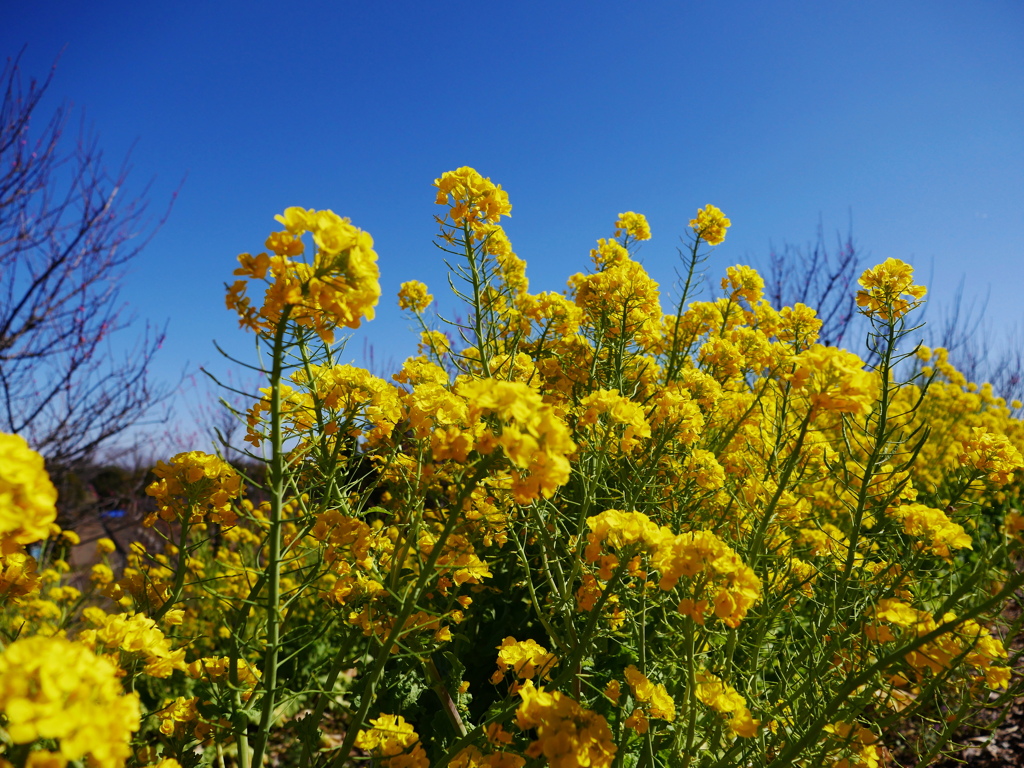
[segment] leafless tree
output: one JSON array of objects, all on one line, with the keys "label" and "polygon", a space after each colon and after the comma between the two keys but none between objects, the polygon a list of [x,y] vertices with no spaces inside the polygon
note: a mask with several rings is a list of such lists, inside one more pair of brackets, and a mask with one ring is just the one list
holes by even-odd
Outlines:
[{"label": "leafless tree", "polygon": [[68,130],[72,110],[65,104],[46,116],[39,107],[55,71],[40,82],[33,78],[25,86],[17,57],[8,60],[0,79],[3,96],[0,105],[0,429],[21,435],[46,458],[51,471],[87,461],[100,449],[152,414],[152,408],[166,392],[152,383],[149,366],[164,337],[163,330],[147,327],[131,348],[115,356],[110,338],[133,321],[118,293],[128,265],[139,253],[163,219],[154,222],[146,215],[148,187],[127,200],[123,192],[129,169],[126,161],[116,173],[108,173],[94,135],[81,124],[76,134]]},{"label": "leafless tree", "polygon": [[776,308],[801,303],[815,308],[823,324],[819,339],[822,344],[840,346],[856,315],[855,306],[856,282],[861,264],[861,257],[849,232],[845,238],[838,235],[836,248],[831,253],[826,245],[823,226],[819,221],[816,242],[803,247],[796,246],[786,243],[780,251],[772,247],[769,257],[769,276],[766,282],[766,296]]},{"label": "leafless tree", "polygon": [[1021,337],[1020,327],[999,334],[992,331],[985,321],[988,296],[981,301],[965,299],[963,277],[951,301],[938,307],[939,318],[926,326],[927,340],[932,347],[945,347],[949,353],[949,360],[971,383],[990,383],[994,393],[1010,402],[1024,400],[1024,341]]}]

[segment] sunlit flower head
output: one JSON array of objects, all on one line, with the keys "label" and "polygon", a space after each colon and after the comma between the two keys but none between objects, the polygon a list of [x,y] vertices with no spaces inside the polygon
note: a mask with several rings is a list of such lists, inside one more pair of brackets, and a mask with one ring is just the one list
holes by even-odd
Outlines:
[{"label": "sunlit flower head", "polygon": [[926,291],[926,287],[913,284],[913,267],[897,259],[889,258],[885,262],[866,270],[857,281],[864,290],[858,291],[856,300],[863,314],[869,317],[878,317],[886,321],[895,320],[920,305]]},{"label": "sunlit flower head", "polygon": [[13,744],[28,745],[39,739],[55,740],[60,754],[68,760],[78,760],[89,754],[89,764],[102,768],[119,768],[130,754],[129,739],[139,727],[139,700],[137,694],[124,694],[116,667],[106,658],[95,655],[83,645],[58,637],[35,636],[14,641],[0,655],[0,711],[5,712],[5,730]]},{"label": "sunlit flower head", "polygon": [[[380,295],[379,272],[372,237],[332,211],[290,207],[274,218],[285,226],[285,231],[270,234],[265,246],[275,255],[243,253],[238,258],[240,266],[233,274],[243,277],[227,287],[226,306],[239,314],[241,326],[265,335],[271,333],[285,312],[296,325],[312,328],[325,342],[333,342],[336,327],[358,328],[363,319],[371,320]],[[262,305],[257,306],[247,294],[249,282],[255,280],[266,282]],[[305,233],[311,234],[316,248],[312,262],[295,260],[306,251],[301,239]]]},{"label": "sunlit flower head", "polygon": [[408,310],[418,314],[425,312],[433,300],[433,296],[429,293],[426,285],[422,282],[413,280],[402,283],[398,294],[399,303],[399,307],[404,310]]},{"label": "sunlit flower head", "polygon": [[732,223],[719,208],[709,204],[703,209],[698,209],[697,216],[689,222],[690,227],[694,229],[698,237],[713,246],[719,245],[725,240],[726,230]]},{"label": "sunlit flower head", "polygon": [[51,524],[55,521],[57,493],[45,469],[43,457],[31,449],[23,437],[11,434],[0,434],[0,543],[4,544],[4,549],[34,542],[47,537]]},{"label": "sunlit flower head", "polygon": [[434,185],[437,189],[436,204],[441,205],[450,205],[449,215],[452,223],[458,226],[465,223],[471,226],[486,223],[497,224],[501,216],[510,216],[512,207],[507,193],[471,167],[462,167],[456,170],[444,172],[440,178],[434,180]]},{"label": "sunlit flower head", "polygon": [[651,231],[648,223],[646,217],[642,214],[630,211],[631,212],[620,213],[618,218],[615,223],[615,237],[625,237],[637,241],[645,241],[651,239]]}]

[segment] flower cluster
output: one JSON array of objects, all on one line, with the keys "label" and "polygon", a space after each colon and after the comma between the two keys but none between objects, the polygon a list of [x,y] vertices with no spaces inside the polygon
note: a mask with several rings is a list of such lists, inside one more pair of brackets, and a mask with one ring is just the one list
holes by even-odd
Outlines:
[{"label": "flower cluster", "polygon": [[5,554],[21,546],[49,537],[51,523],[56,519],[56,505],[57,493],[45,470],[43,458],[29,447],[25,440],[17,435],[0,433],[0,548]]},{"label": "flower cluster", "polygon": [[706,671],[696,673],[697,686],[696,697],[700,701],[718,712],[729,715],[728,728],[739,737],[752,738],[757,735],[760,722],[752,717],[745,700],[734,688],[717,676]]},{"label": "flower cluster", "polygon": [[[255,256],[245,253],[238,257],[240,266],[234,273],[246,279],[236,281],[227,289],[226,305],[239,314],[241,325],[263,335],[272,334],[285,313],[296,325],[311,328],[326,342],[332,342],[336,327],[358,328],[363,318],[372,320],[380,294],[378,265],[372,237],[332,211],[290,207],[274,218],[286,227],[283,231],[271,233],[265,245],[274,255],[262,253]],[[258,280],[267,284],[261,306],[254,306],[247,294],[249,281]],[[301,238],[306,232],[312,235],[316,250],[312,263],[294,260],[306,250]]]},{"label": "flower cluster", "polygon": [[491,682],[497,684],[510,672],[519,680],[532,680],[539,677],[547,679],[558,660],[556,656],[550,653],[534,640],[517,641],[510,636],[505,638],[498,647],[499,653],[497,659],[498,669],[491,678]]},{"label": "flower cluster", "polygon": [[150,526],[157,516],[166,521],[194,522],[203,519],[233,523],[236,515],[231,510],[231,502],[238,498],[242,489],[241,477],[229,464],[216,456],[197,451],[179,453],[167,463],[160,461],[152,471],[159,479],[146,488],[146,493],[155,499],[159,511],[146,521]]},{"label": "flower cluster", "polygon": [[698,238],[702,239],[710,245],[715,246],[724,242],[727,227],[731,226],[731,221],[715,206],[709,204],[703,209],[698,209],[696,217],[689,222],[690,227],[694,229]]},{"label": "flower cluster", "polygon": [[400,308],[418,314],[426,311],[433,300],[433,296],[429,294],[427,286],[419,281],[408,281],[401,284],[398,296]]},{"label": "flower cluster", "polygon": [[441,177],[434,180],[434,185],[437,189],[436,204],[441,205],[450,205],[449,216],[453,224],[460,227],[464,224],[482,233],[480,238],[487,237],[487,231],[481,226],[487,223],[497,224],[501,216],[511,216],[511,207],[507,192],[471,168],[463,167],[453,171],[444,172]]},{"label": "flower cluster", "polygon": [[543,687],[538,688],[528,680],[520,690],[522,701],[516,711],[516,722],[521,730],[533,730],[536,735],[526,752],[528,757],[543,757],[552,768],[575,768],[580,765],[595,768],[609,768],[617,750],[606,720],[603,716],[582,707],[570,697],[559,692],[547,692]]},{"label": "flower cluster", "polygon": [[1015,471],[1024,469],[1024,459],[1021,452],[1013,445],[1005,434],[994,433],[982,427],[972,427],[970,433],[958,445],[959,460],[962,465],[985,476],[990,483],[999,486],[1003,486],[1013,481]]},{"label": "flower cluster", "polygon": [[[100,539],[89,574],[71,572],[81,540],[53,524],[54,495],[39,458],[17,437],[0,438],[0,635],[8,645],[0,661],[1,764],[57,767],[72,759],[102,766],[192,764],[197,749],[234,759],[244,768],[267,761],[268,744],[303,763],[327,755],[340,766],[364,758],[389,768],[518,768],[669,764],[680,754],[714,765],[797,764],[878,765],[885,753],[878,721],[929,720],[993,703],[994,688],[1009,702],[1020,690],[1005,651],[1019,643],[1001,622],[1005,601],[1024,586],[1017,564],[1024,538],[1020,499],[1024,423],[990,385],[968,382],[943,348],[910,350],[906,316],[924,297],[908,266],[892,259],[863,273],[859,301],[870,321],[866,356],[821,343],[822,320],[811,306],[772,307],[756,269],[729,265],[711,298],[694,300],[703,246],[722,243],[730,222],[714,205],[698,211],[679,286],[664,294],[633,254],[651,235],[645,216],[624,212],[562,292],[531,293],[525,266],[498,222],[512,210],[505,191],[471,168],[437,178],[441,249],[450,257],[451,285],[468,306],[444,326],[426,315],[434,300],[420,281],[403,282],[398,300],[419,325],[419,350],[388,380],[341,360],[332,332],[372,316],[378,276],[370,238],[328,211],[289,208],[260,256],[245,255],[227,301],[257,333],[267,379],[247,412],[246,442],[268,455],[245,454],[244,476],[218,457],[191,451],[160,463],[148,492],[156,505],[146,543]],[[256,279],[267,284],[261,307],[246,293]],[[138,690],[150,714],[140,722],[135,695]],[[324,720],[347,723],[339,740]],[[281,719],[301,710],[293,728]]]},{"label": "flower cluster", "polygon": [[[657,585],[664,591],[672,591],[684,575],[689,579],[701,576],[697,590],[679,603],[679,612],[691,616],[699,625],[704,623],[706,614],[711,613],[730,627],[736,627],[761,596],[761,582],[751,568],[743,563],[736,552],[709,531],[694,531],[675,534],[665,526],[658,526],[642,513],[607,510],[585,521],[590,529],[585,556],[587,562],[599,564],[599,577],[608,580],[619,563],[619,557],[605,549],[634,554],[640,551],[648,553],[650,566],[662,575]],[[705,592],[711,599],[704,599]]]},{"label": "flower cluster", "polygon": [[476,441],[475,449],[486,456],[500,446],[513,465],[511,490],[518,503],[527,503],[539,497],[549,497],[569,479],[570,467],[568,457],[575,449],[568,429],[552,407],[546,404],[538,392],[524,383],[497,381],[493,379],[479,379],[460,383],[456,391],[468,403],[468,420],[475,423],[482,415],[493,414],[502,424],[498,435],[485,435]]},{"label": "flower cluster", "polygon": [[865,369],[865,363],[855,354],[839,348],[815,345],[794,358],[792,371],[788,376],[796,390],[807,397],[812,410],[855,414],[868,412],[875,401],[879,390],[876,376]]},{"label": "flower cluster", "polygon": [[167,678],[176,670],[186,670],[184,649],[173,650],[170,642],[152,619],[141,614],[131,615],[122,614],[108,615],[96,606],[84,609],[85,619],[96,628],[83,630],[78,636],[77,640],[94,651],[120,652],[122,658],[114,657],[114,661],[123,668],[128,665],[121,659],[139,659],[145,662],[144,673],[152,677]]},{"label": "flower cluster", "polygon": [[[1007,688],[1012,670],[995,662],[1007,660],[1007,653],[1000,640],[973,620],[968,620],[907,653],[905,659],[911,673],[919,679],[928,674],[939,675],[949,670],[963,657],[969,666],[982,674],[985,684],[993,688]],[[957,617],[949,612],[939,618],[926,611],[916,609],[905,602],[892,598],[884,598],[869,612],[873,622],[866,627],[865,633],[869,640],[881,643],[893,642],[898,640],[890,628],[898,628],[920,637],[938,630],[941,624],[956,623]]]},{"label": "flower cluster", "polygon": [[668,693],[664,685],[653,683],[633,665],[628,665],[624,671],[625,678],[635,701],[639,704],[625,722],[626,726],[634,729],[637,733],[644,734],[649,730],[649,718],[661,719],[670,722],[674,721],[676,716],[675,702]]},{"label": "flower cluster", "polygon": [[99,768],[119,768],[130,754],[129,739],[139,727],[139,702],[137,694],[123,694],[117,668],[106,659],[96,656],[84,646],[62,638],[37,636],[20,639],[10,644],[0,655],[0,711],[5,712],[7,733],[14,744],[31,744],[41,739],[57,741],[59,754],[66,760],[79,760],[86,757]]},{"label": "flower cluster", "polygon": [[877,317],[884,321],[896,320],[920,305],[926,292],[926,287],[913,284],[913,267],[897,259],[889,258],[883,263],[865,271],[858,281],[863,290],[857,292],[856,301],[862,312],[869,317]]},{"label": "flower cluster", "polygon": [[651,230],[646,218],[643,214],[630,211],[631,212],[620,213],[615,223],[615,238],[621,237],[630,239],[636,241],[645,241],[651,239]]},{"label": "flower cluster", "polygon": [[417,734],[401,715],[382,714],[377,718],[370,720],[371,730],[360,730],[356,740],[356,746],[369,752],[387,768],[427,768],[429,762]]},{"label": "flower cluster", "polygon": [[890,509],[889,514],[902,523],[904,530],[908,535],[927,540],[927,548],[934,554],[947,558],[951,556],[951,549],[972,549],[972,540],[962,526],[949,519],[945,512],[922,504],[912,503],[898,506]]}]

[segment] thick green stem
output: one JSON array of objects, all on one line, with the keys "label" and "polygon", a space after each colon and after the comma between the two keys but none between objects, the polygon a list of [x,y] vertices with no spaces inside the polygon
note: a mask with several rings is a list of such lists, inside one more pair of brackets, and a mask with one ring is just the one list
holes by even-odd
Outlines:
[{"label": "thick green stem", "polygon": [[280,597],[281,554],[286,462],[282,432],[281,390],[284,362],[285,336],[291,307],[287,304],[278,323],[273,342],[270,378],[271,392],[271,457],[268,475],[270,499],[270,521],[267,544],[268,549],[266,611],[266,648],[263,667],[263,681],[264,693],[261,703],[261,716],[253,747],[252,766],[261,766],[267,745],[278,694],[278,670],[282,616]]}]

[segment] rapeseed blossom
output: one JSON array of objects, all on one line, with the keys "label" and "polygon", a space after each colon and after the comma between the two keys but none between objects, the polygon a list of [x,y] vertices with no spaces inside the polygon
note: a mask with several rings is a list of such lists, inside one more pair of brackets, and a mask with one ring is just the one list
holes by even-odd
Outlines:
[{"label": "rapeseed blossom", "polygon": [[[480,232],[482,224],[489,223],[496,224],[502,216],[510,216],[512,208],[506,192],[470,167],[462,167],[454,171],[445,172],[433,183],[437,189],[436,204],[445,206],[451,200],[449,215],[453,224],[458,226],[464,223]],[[481,240],[487,234],[484,230],[481,235]]]},{"label": "rapeseed blossom", "polygon": [[543,687],[538,688],[529,679],[519,691],[522,701],[516,711],[516,722],[521,730],[534,730],[536,737],[525,753],[532,758],[543,757],[552,768],[576,768],[581,765],[596,768],[609,768],[617,751],[609,726],[604,717],[579,705],[575,700],[559,692],[547,692]]},{"label": "rapeseed blossom", "polygon": [[807,397],[812,412],[828,411],[835,413],[866,413],[875,402],[878,391],[878,384],[876,375],[866,370],[863,361],[855,354],[839,348],[816,344],[796,357],[789,378],[796,390]]},{"label": "rapeseed blossom", "polygon": [[961,464],[983,474],[990,483],[999,486],[1005,485],[1013,480],[1015,471],[1024,469],[1024,459],[1020,450],[1010,443],[1006,435],[991,432],[983,427],[972,427],[969,435],[960,442],[958,451]]},{"label": "rapeseed blossom", "polygon": [[728,726],[735,735],[745,738],[756,738],[761,721],[753,718],[746,704],[746,699],[730,685],[717,676],[705,671],[696,673],[697,686],[696,695],[698,700],[717,711],[729,715]]},{"label": "rapeseed blossom", "polygon": [[535,678],[549,679],[554,666],[558,663],[558,658],[533,640],[517,641],[510,636],[505,638],[498,647],[499,653],[497,659],[498,669],[491,678],[491,682],[498,684],[510,670],[516,678],[522,680],[531,680]]},{"label": "rapeseed blossom", "polygon": [[424,312],[429,307],[433,300],[433,296],[429,293],[426,285],[419,281],[406,281],[401,284],[398,296],[399,300],[399,308],[418,314]]},{"label": "rapeseed blossom", "polygon": [[698,238],[702,239],[710,245],[715,246],[724,242],[727,227],[731,226],[731,221],[715,206],[709,204],[703,209],[699,209],[695,219],[690,220],[689,224],[695,231]]},{"label": "rapeseed blossom", "polygon": [[140,614],[132,615],[122,614],[108,615],[97,607],[85,608],[85,617],[94,628],[86,629],[79,633],[77,640],[94,651],[104,651],[117,654],[113,659],[122,666],[126,666],[118,656],[128,660],[138,659],[145,662],[144,673],[152,677],[167,678],[176,670],[185,671],[185,649],[172,649],[170,642],[152,619]]},{"label": "rapeseed blossom", "polygon": [[[6,638],[75,637],[74,646],[149,698],[134,763],[157,765],[156,742],[185,754],[199,745],[245,757],[237,723],[251,722],[248,745],[253,766],[285,734],[310,756],[326,747],[340,765],[363,756],[388,768],[522,768],[530,761],[560,768],[671,761],[679,753],[722,764],[756,763],[769,753],[782,762],[876,765],[883,755],[871,718],[933,717],[943,695],[985,704],[991,690],[1015,686],[989,597],[1021,585],[1011,561],[1024,541],[1024,516],[1017,513],[1024,428],[992,386],[967,380],[943,349],[911,351],[903,319],[924,296],[907,266],[885,262],[862,275],[861,307],[871,316],[870,365],[853,353],[818,343],[823,321],[811,306],[774,307],[764,296],[764,278],[744,264],[725,267],[719,295],[695,302],[689,290],[702,276],[687,271],[667,313],[660,288],[633,255],[651,231],[643,215],[626,211],[563,292],[531,293],[526,267],[500,223],[512,206],[501,187],[468,167],[437,178],[440,240],[469,316],[446,326],[427,316],[434,299],[420,281],[402,282],[398,305],[417,316],[419,349],[389,380],[339,362],[341,352],[324,343],[339,326],[372,316],[376,267],[369,237],[328,211],[286,209],[263,254],[243,256],[228,302],[273,351],[268,379],[246,412],[248,444],[271,449],[267,468],[244,467],[255,497],[243,498],[240,474],[219,458],[192,451],[159,464],[151,492],[165,545],[100,541],[88,583],[66,584],[67,552],[79,538],[43,520],[34,535],[49,538],[37,564],[24,541],[7,540],[0,563],[0,629]],[[721,244],[730,223],[714,205],[698,211],[689,258],[698,263],[701,243]],[[336,708],[350,726],[341,745],[318,743],[321,703]],[[64,765],[60,742],[34,740],[28,764]],[[303,707],[302,727],[276,732],[282,705]],[[262,305],[246,291],[259,279],[266,285]],[[494,657],[465,657],[502,639]],[[99,594],[117,603],[105,611],[92,604]]]},{"label": "rapeseed blossom", "polygon": [[10,552],[19,546],[47,538],[56,516],[57,492],[45,470],[42,456],[31,449],[21,436],[0,433],[0,545],[4,553]]},{"label": "rapeseed blossom", "polygon": [[417,735],[412,726],[400,715],[381,714],[378,718],[369,720],[372,728],[368,730],[360,730],[355,742],[357,747],[368,751],[381,761],[384,768],[427,768],[429,761]]},{"label": "rapeseed blossom", "polygon": [[630,211],[631,212],[620,213],[615,223],[615,238],[622,237],[631,239],[635,241],[645,241],[651,239],[651,232],[646,217],[642,214]]},{"label": "rapeseed blossom", "polygon": [[475,449],[486,455],[499,445],[514,467],[512,474],[512,492],[518,503],[524,504],[540,497],[548,498],[569,479],[570,467],[567,456],[576,449],[565,424],[533,388],[519,382],[504,382],[491,379],[477,379],[460,383],[457,388],[457,394],[464,399],[468,408],[467,418],[473,423],[483,414],[494,414],[503,423],[499,435],[478,438]]},{"label": "rapeseed blossom", "polygon": [[937,555],[948,558],[951,554],[950,549],[972,549],[972,540],[961,525],[953,522],[943,511],[920,504],[913,503],[900,505],[889,510],[890,515],[901,522],[905,532],[909,535],[926,539],[928,550]]},{"label": "rapeseed blossom", "polygon": [[644,705],[647,716],[671,722],[675,720],[676,715],[675,702],[668,693],[664,685],[653,683],[633,665],[628,665],[624,671],[625,678],[629,686],[634,699]]},{"label": "rapeseed blossom", "polygon": [[858,291],[856,300],[863,313],[869,317],[877,317],[884,321],[890,321],[898,319],[921,304],[926,291],[925,287],[913,284],[913,267],[897,259],[889,258],[883,263],[865,271],[858,280],[863,290]]},{"label": "rapeseed blossom", "polygon": [[123,692],[117,668],[105,658],[96,656],[83,645],[58,637],[37,636],[15,640],[0,655],[0,709],[6,716],[5,728],[13,744],[30,744],[40,739],[55,740],[60,754],[67,760],[79,760],[86,757],[99,768],[119,768],[130,754],[129,739],[139,727],[139,700],[137,694]]},{"label": "rapeseed blossom", "polygon": [[[313,329],[325,342],[332,343],[336,327],[358,328],[363,318],[372,320],[380,293],[378,265],[372,237],[332,211],[290,207],[275,219],[286,226],[284,231],[272,233],[265,245],[275,255],[242,253],[238,258],[240,266],[234,273],[246,279],[236,281],[227,289],[226,308],[235,310],[240,315],[240,325],[264,335],[271,334],[285,312],[295,324]],[[262,306],[254,306],[247,293],[249,282],[254,280],[266,282]],[[294,260],[306,250],[301,238],[306,232],[312,235],[316,248],[312,263]]]},{"label": "rapeseed blossom", "polygon": [[216,521],[222,520],[230,524],[234,522],[235,516],[231,509],[231,502],[240,496],[242,489],[241,478],[233,467],[218,457],[198,451],[179,453],[167,463],[159,461],[152,471],[159,479],[147,487],[146,493],[155,499],[158,507],[158,513],[147,518],[146,524],[152,524],[157,515],[167,521],[194,521],[209,515],[209,520]]}]

